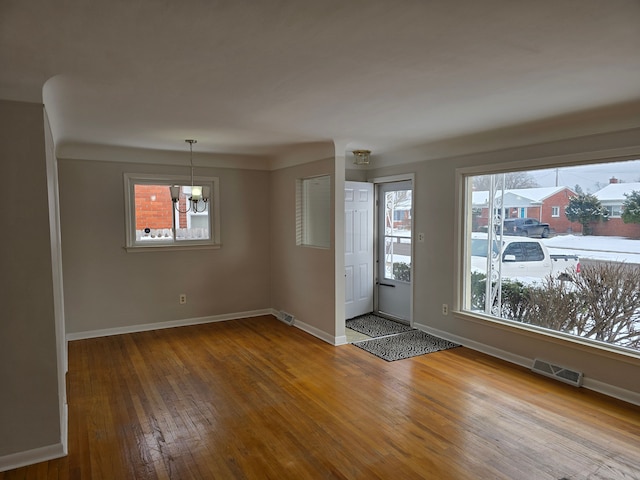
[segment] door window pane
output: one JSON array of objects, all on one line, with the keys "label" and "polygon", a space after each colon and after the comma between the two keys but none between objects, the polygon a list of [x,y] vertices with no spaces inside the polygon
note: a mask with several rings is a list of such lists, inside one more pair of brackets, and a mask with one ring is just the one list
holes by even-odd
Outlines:
[{"label": "door window pane", "polygon": [[383,199],[385,208],[385,234],[384,243],[385,247],[384,256],[384,275],[386,279],[410,282],[411,256],[411,235],[412,229],[411,190],[386,191]]}]

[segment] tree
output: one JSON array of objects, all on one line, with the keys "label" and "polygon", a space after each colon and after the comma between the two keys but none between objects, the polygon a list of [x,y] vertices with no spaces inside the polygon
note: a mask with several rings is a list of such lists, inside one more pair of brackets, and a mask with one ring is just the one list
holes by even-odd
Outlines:
[{"label": "tree", "polygon": [[[505,189],[532,188],[539,186],[534,177],[527,172],[510,172],[505,174]],[[485,191],[489,190],[491,175],[473,176],[473,189],[476,191]],[[496,174],[495,177],[501,177],[503,174]]]},{"label": "tree", "polygon": [[590,224],[597,221],[604,221],[608,220],[608,212],[601,204],[599,200],[592,194],[580,193],[570,199],[565,211],[567,218],[572,222],[577,222],[581,224],[583,228],[583,235],[589,235],[591,232]]},{"label": "tree", "polygon": [[626,199],[623,203],[623,211],[621,216],[624,223],[640,223],[640,191],[634,191],[629,194],[625,194]]}]

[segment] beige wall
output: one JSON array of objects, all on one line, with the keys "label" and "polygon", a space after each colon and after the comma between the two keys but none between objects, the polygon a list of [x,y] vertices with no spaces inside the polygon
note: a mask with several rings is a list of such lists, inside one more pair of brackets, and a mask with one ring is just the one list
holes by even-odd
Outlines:
[{"label": "beige wall", "polygon": [[[125,234],[123,173],[185,174],[183,167],[59,159],[60,201],[67,334],[244,312],[269,308],[269,173],[265,171],[216,168],[198,168],[195,174],[220,177],[221,249],[208,250],[158,251],[128,253],[124,250]],[[181,293],[187,293],[187,305],[179,305],[178,299]]]},{"label": "beige wall", "polygon": [[[311,248],[296,245],[296,179],[320,175],[331,175],[332,192],[335,188],[334,157],[270,172],[271,204],[271,266],[270,270],[271,306],[277,310],[283,310],[293,315],[300,321],[329,335],[328,341],[332,341],[336,334],[335,309],[335,238],[332,230],[332,244],[330,249]],[[332,224],[334,216],[332,212]]]},{"label": "beige wall", "polygon": [[60,444],[61,440],[57,377],[57,364],[50,234],[49,228],[43,108],[40,104],[0,101],[0,176],[5,203],[0,211],[0,221],[3,233],[0,237],[0,301],[2,312],[0,323],[0,457],[19,452]]},{"label": "beige wall", "polygon": [[640,361],[610,354],[602,355],[592,348],[578,347],[571,343],[485,322],[476,322],[451,314],[443,317],[441,310],[442,303],[453,305],[455,295],[454,274],[455,243],[454,222],[456,217],[455,200],[455,182],[456,168],[544,158],[553,155],[567,155],[565,162],[580,156],[597,156],[605,153],[587,154],[608,149],[618,149],[626,147],[640,155],[639,139],[640,129],[608,135],[591,136],[586,138],[486,154],[420,162],[402,166],[384,168],[370,171],[369,178],[404,173],[415,173],[415,198],[414,231],[426,233],[425,244],[416,244],[414,263],[415,292],[414,321],[418,323],[468,341],[471,346],[486,346],[489,350],[497,349],[496,353],[515,360],[540,358],[583,371],[585,375],[585,382],[595,380],[640,394],[640,386],[637,375]]}]

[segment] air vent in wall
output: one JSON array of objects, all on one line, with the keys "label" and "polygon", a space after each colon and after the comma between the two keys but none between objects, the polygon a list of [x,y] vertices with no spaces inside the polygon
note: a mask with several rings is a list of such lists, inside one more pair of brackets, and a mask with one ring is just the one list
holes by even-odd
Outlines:
[{"label": "air vent in wall", "polygon": [[294,317],[290,314],[283,311],[280,311],[279,319],[288,325],[291,326],[293,325],[295,321]]},{"label": "air vent in wall", "polygon": [[582,372],[573,371],[567,368],[552,364],[548,362],[539,359],[535,359],[533,364],[532,371],[569,384],[578,387],[582,385],[583,376]]}]

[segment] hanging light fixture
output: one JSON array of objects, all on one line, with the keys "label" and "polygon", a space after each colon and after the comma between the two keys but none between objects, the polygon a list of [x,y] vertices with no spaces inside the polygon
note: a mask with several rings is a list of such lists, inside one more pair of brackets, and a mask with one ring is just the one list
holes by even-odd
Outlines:
[{"label": "hanging light fixture", "polygon": [[186,213],[190,211],[194,213],[205,212],[209,200],[210,188],[207,186],[194,185],[193,149],[193,145],[198,140],[186,139],[185,142],[189,143],[190,149],[190,165],[191,189],[187,204],[184,210],[181,210],[179,202],[182,185],[174,185],[170,186],[171,196],[175,209],[181,213]]},{"label": "hanging light fixture", "polygon": [[354,156],[354,164],[357,165],[369,165],[370,161],[370,157],[371,151],[369,150],[355,150],[352,152]]}]

